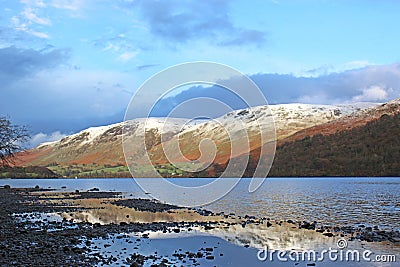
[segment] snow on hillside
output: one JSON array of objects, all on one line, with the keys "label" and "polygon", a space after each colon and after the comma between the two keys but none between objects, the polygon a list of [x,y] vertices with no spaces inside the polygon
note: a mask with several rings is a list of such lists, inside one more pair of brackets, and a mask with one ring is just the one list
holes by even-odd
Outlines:
[{"label": "snow on hillside", "polygon": [[180,133],[181,136],[190,132],[195,135],[209,134],[211,132],[215,138],[222,138],[226,137],[226,133],[221,130],[221,126],[232,133],[243,129],[252,130],[258,128],[262,130],[272,129],[274,125],[277,132],[278,138],[282,138],[294,133],[299,130],[330,121],[345,115],[348,115],[361,110],[378,105],[377,103],[362,103],[335,105],[319,105],[294,103],[292,104],[284,104],[264,106],[259,106],[246,109],[236,110],[228,113],[214,120],[200,124],[185,131]]},{"label": "snow on hillside", "polygon": [[379,104],[373,103],[359,103],[353,104],[331,105],[298,104],[295,103],[293,104],[271,105],[270,107],[273,114],[277,130],[283,130],[292,126],[307,127],[323,123],[336,119],[345,115],[348,115],[366,108],[372,107]]},{"label": "snow on hillside", "polygon": [[122,136],[122,130],[125,125],[133,126],[134,130],[131,134],[135,134],[135,130],[140,126],[145,127],[147,130],[154,129],[161,133],[162,132],[166,133],[169,132],[177,133],[190,127],[194,124],[190,123],[187,123],[188,119],[172,118],[141,118],[136,120],[122,122],[104,126],[92,127],[86,129],[74,134],[67,136],[58,141],[48,142],[40,144],[37,148],[49,146],[67,145],[71,143],[75,145],[81,146],[86,144],[90,144],[99,139],[100,137],[108,135],[116,135],[120,137]]},{"label": "snow on hillside", "polygon": [[157,118],[153,117],[155,118],[143,118],[132,120],[134,121],[131,122],[143,124],[146,129],[146,130],[153,129],[157,129],[158,132],[179,132],[189,128],[193,125],[187,121],[189,121],[188,119],[178,118]]},{"label": "snow on hillside", "polygon": [[99,136],[101,135],[108,130],[115,127],[122,125],[122,123],[117,123],[115,124],[107,125],[105,126],[91,127],[74,134],[65,137],[58,141],[48,142],[43,143],[38,146],[38,148],[40,148],[46,146],[54,146],[58,144],[67,142],[68,141],[73,140],[82,136],[84,136],[84,137],[81,142],[82,146],[84,144],[90,143]]},{"label": "snow on hillside", "polygon": [[270,129],[272,124],[271,113],[272,113],[276,130],[279,136],[284,137],[289,135],[299,130],[319,124],[327,122],[345,115],[364,109],[378,105],[375,103],[364,103],[333,105],[318,105],[293,103],[295,104],[284,104],[274,105],[264,106],[253,107],[248,109],[236,110],[228,113],[214,120],[206,121],[188,121],[187,119],[175,118],[144,118],[103,126],[89,128],[72,135],[65,137],[58,141],[48,142],[40,144],[38,148],[49,146],[53,147],[55,146],[72,144],[80,146],[92,143],[107,134],[121,136],[122,128],[128,123],[136,128],[140,125],[145,124],[146,130],[151,129],[155,129],[158,133],[165,132],[180,133],[180,135],[187,133],[195,135],[207,133],[212,135],[218,139],[219,135],[222,139],[225,134],[221,129],[221,127],[226,129],[231,132],[239,131],[244,128],[251,129],[259,126],[263,129]]}]

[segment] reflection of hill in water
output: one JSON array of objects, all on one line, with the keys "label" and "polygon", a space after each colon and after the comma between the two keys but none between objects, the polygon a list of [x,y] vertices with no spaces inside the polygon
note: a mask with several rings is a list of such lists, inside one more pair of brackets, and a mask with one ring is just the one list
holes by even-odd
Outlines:
[{"label": "reflection of hill in water", "polygon": [[162,212],[138,211],[131,208],[118,206],[107,202],[110,200],[100,199],[84,199],[82,200],[73,200],[74,204],[88,208],[83,211],[68,213],[63,213],[62,216],[68,220],[74,220],[78,222],[84,222],[106,224],[119,224],[122,222],[128,223],[135,222],[141,223],[164,222],[179,222],[184,221],[188,222],[197,221],[216,221],[223,218],[219,216],[207,217],[203,216],[192,210],[184,209],[170,210]]}]

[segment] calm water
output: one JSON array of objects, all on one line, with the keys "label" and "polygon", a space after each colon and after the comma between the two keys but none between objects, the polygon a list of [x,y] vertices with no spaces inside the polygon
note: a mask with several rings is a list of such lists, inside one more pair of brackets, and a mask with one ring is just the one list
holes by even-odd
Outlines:
[{"label": "calm water", "polygon": [[[289,219],[315,221],[327,224],[354,225],[360,224],[369,225],[375,225],[385,229],[392,229],[400,231],[400,178],[268,178],[256,192],[252,193],[248,192],[249,179],[242,179],[238,185],[225,197],[205,207],[214,211],[232,212],[238,215],[252,215],[269,217],[273,219],[284,220]],[[81,190],[86,190],[96,187],[101,190],[126,192],[134,197],[149,197],[137,185],[133,179],[26,179],[22,180],[16,179],[1,179],[0,185],[8,184],[14,187],[32,187],[38,185],[43,188],[53,188],[64,191]],[[175,183],[188,186],[203,184],[211,181],[213,179],[170,179]]]}]

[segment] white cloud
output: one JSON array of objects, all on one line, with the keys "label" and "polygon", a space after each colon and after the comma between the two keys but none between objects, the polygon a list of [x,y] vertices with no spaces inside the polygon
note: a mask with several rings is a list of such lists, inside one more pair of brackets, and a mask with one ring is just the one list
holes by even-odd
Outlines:
[{"label": "white cloud", "polygon": [[134,58],[138,53],[137,51],[132,51],[134,52],[126,52],[122,54],[118,57],[118,60],[122,61],[126,62],[124,61],[128,61]]},{"label": "white cloud", "polygon": [[368,87],[361,90],[362,92],[361,94],[353,97],[352,100],[355,102],[375,101],[382,101],[387,99],[389,94],[389,91],[391,91],[391,89],[387,89],[382,86],[377,85],[373,85]]},{"label": "white cloud", "polygon": [[85,1],[86,0],[56,0],[48,1],[50,0],[45,1],[39,0],[21,0],[19,1],[27,7],[41,8],[50,7],[67,10],[73,11],[76,11],[80,9],[83,5]]},{"label": "white cloud", "polygon": [[48,39],[50,38],[48,34],[43,32],[33,31],[34,30],[31,30],[27,31],[27,32],[37,37],[44,39]]},{"label": "white cloud", "polygon": [[20,2],[28,6],[33,6],[42,8],[47,6],[46,5],[43,1],[39,0],[21,0]]},{"label": "white cloud", "polygon": [[59,9],[63,9],[68,10],[75,11],[81,8],[82,4],[82,0],[53,0],[51,4],[52,6]]},{"label": "white cloud", "polygon": [[354,61],[347,62],[339,69],[346,70],[357,69],[366,67],[374,64],[366,60],[358,60]]},{"label": "white cloud", "polygon": [[11,18],[11,21],[16,31],[21,31],[32,35],[43,39],[48,39],[49,35],[46,33],[42,32],[32,29],[32,25],[34,20],[38,22],[40,22],[36,24],[45,25],[51,25],[51,24],[50,20],[43,19],[38,17],[34,17],[36,16],[28,12],[27,14],[23,14],[22,20],[21,17],[19,17],[15,16]]},{"label": "white cloud", "polygon": [[50,20],[46,18],[42,18],[37,15],[34,9],[28,7],[27,9],[26,7],[22,13],[22,14],[29,22],[34,23],[41,25],[47,26],[51,25],[51,21]]},{"label": "white cloud", "polygon": [[48,14],[45,9],[47,8],[47,4],[41,0],[20,0],[20,2],[23,6],[21,11],[10,18],[11,24],[11,28],[16,32],[23,32],[36,37],[43,39],[48,39],[49,35],[43,30],[44,28],[52,25],[52,21],[48,17],[44,17],[43,14]]},{"label": "white cloud", "polygon": [[56,131],[50,134],[40,133],[39,133],[33,136],[29,142],[29,146],[32,147],[36,147],[40,144],[47,142],[51,142],[60,140],[66,136],[66,134],[64,134],[59,131]]},{"label": "white cloud", "polygon": [[114,52],[119,52],[117,51],[121,50],[121,47],[117,45],[110,43],[108,43],[107,46],[102,49],[102,51],[110,51],[110,50]]}]

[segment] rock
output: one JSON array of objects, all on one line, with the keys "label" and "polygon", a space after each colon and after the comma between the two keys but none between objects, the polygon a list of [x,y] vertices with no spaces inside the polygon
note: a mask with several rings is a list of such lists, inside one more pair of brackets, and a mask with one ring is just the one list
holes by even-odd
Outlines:
[{"label": "rock", "polygon": [[88,192],[96,192],[100,191],[99,188],[91,188],[93,189],[89,189]]},{"label": "rock", "polygon": [[316,222],[311,223],[304,221],[303,222],[300,226],[299,228],[301,228],[311,230],[315,230],[316,224]]}]

